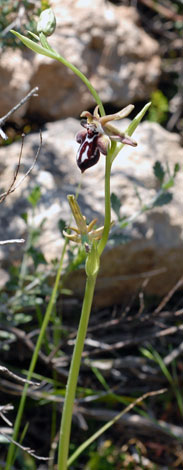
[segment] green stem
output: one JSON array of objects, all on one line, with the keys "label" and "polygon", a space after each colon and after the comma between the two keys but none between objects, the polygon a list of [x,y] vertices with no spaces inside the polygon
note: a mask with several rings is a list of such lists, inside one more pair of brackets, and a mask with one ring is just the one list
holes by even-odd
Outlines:
[{"label": "green stem", "polygon": [[84,298],[80,321],[75,346],[73,353],[70,369],[67,386],[61,422],[60,437],[59,441],[58,464],[58,470],[67,470],[67,463],[69,448],[70,437],[73,408],[78,378],[81,360],[84,344],[91,308],[96,280],[97,275],[94,276],[87,278]]},{"label": "green stem", "polygon": [[39,54],[47,56],[60,62],[68,68],[71,69],[74,73],[76,75],[82,80],[87,87],[94,98],[94,99],[99,106],[101,116],[104,116],[105,114],[104,108],[99,96],[95,89],[91,84],[89,80],[86,77],[80,70],[50,47],[48,42],[46,38],[42,32],[41,35],[41,45],[22,35],[16,31],[12,30],[10,31],[16,36],[29,48],[35,52],[39,53]]},{"label": "green stem", "polygon": [[87,87],[94,98],[96,102],[99,107],[101,116],[104,116],[105,114],[104,108],[102,103],[98,94],[90,82],[82,72],[80,72],[80,70],[71,63],[59,55],[56,56],[57,60],[70,69],[82,80]]},{"label": "green stem", "polygon": [[[67,241],[66,239],[63,249],[54,285],[49,303],[47,307],[46,311],[40,332],[34,351],[31,361],[27,377],[28,380],[31,380],[32,375],[34,371],[38,357],[41,346],[47,326],[49,322],[52,311],[56,301],[59,284],[62,271],[63,263],[67,245]],[[14,426],[14,432],[12,436],[15,441],[17,440],[22,418],[23,413],[25,405],[28,387],[29,385],[26,383],[23,390],[20,402],[19,407]],[[5,470],[10,470],[11,467],[14,461],[15,455],[15,444],[11,443],[9,448]]]},{"label": "green stem", "polygon": [[104,228],[102,237],[98,245],[98,251],[100,257],[106,245],[108,238],[110,229],[111,219],[111,210],[110,189],[110,178],[112,162],[112,156],[116,146],[117,145],[113,142],[111,145],[110,151],[108,153],[106,157],[105,176],[105,213]]}]

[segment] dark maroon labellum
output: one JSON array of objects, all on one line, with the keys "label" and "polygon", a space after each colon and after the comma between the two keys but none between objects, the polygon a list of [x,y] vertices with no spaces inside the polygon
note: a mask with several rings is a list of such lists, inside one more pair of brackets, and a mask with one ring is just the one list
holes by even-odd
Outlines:
[{"label": "dark maroon labellum", "polygon": [[81,144],[78,150],[76,158],[78,167],[79,167],[82,173],[87,169],[91,167],[97,163],[100,157],[100,152],[97,146],[97,141],[99,136],[98,132],[95,132],[88,129],[88,130],[80,132],[76,137],[77,141]]}]

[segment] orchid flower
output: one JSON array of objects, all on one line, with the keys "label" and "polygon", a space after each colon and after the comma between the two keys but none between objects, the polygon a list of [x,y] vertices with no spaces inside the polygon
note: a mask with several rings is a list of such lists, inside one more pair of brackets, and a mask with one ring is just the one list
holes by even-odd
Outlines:
[{"label": "orchid flower", "polygon": [[117,127],[113,126],[110,122],[115,120],[119,120],[128,116],[130,112],[134,109],[134,105],[129,105],[117,113],[111,115],[107,115],[100,117],[99,112],[99,106],[95,107],[93,115],[88,111],[83,111],[80,118],[86,118],[86,120],[81,119],[81,124],[85,129],[77,133],[76,138],[77,142],[81,144],[78,150],[76,159],[79,167],[82,173],[87,169],[97,163],[100,157],[100,152],[106,156],[111,145],[111,141],[118,142],[129,145],[134,146],[138,144],[124,133],[120,131]]}]

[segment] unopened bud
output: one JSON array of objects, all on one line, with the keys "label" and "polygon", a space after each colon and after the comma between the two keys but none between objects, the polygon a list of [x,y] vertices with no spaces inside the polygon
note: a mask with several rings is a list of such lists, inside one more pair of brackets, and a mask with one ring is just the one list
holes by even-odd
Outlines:
[{"label": "unopened bud", "polygon": [[41,32],[44,33],[45,36],[49,36],[52,35],[55,29],[56,25],[56,21],[54,13],[52,9],[50,8],[47,9],[41,12],[37,25],[37,33],[40,34]]},{"label": "unopened bud", "polygon": [[92,277],[96,276],[99,270],[100,264],[100,260],[96,244],[94,241],[91,248],[91,250],[88,254],[85,265],[85,272],[86,270],[87,277]]}]

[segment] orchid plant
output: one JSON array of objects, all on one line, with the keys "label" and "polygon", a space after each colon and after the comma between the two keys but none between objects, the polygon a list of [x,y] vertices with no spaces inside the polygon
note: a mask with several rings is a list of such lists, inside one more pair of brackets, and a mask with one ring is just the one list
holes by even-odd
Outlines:
[{"label": "orchid plant", "polygon": [[[58,470],[66,470],[70,464],[72,458],[68,459],[72,417],[75,396],[81,360],[92,304],[96,281],[100,265],[100,259],[107,242],[111,226],[110,177],[112,164],[114,160],[125,145],[137,146],[137,144],[131,137],[150,105],[149,102],[131,122],[125,133],[121,132],[110,122],[127,117],[135,106],[131,105],[112,115],[105,115],[104,107],[96,91],[84,74],[59,54],[49,45],[47,37],[55,31],[55,18],[51,8],[42,12],[37,27],[37,35],[29,32],[33,39],[26,37],[15,31],[12,31],[25,45],[36,53],[41,54],[56,60],[72,70],[85,84],[90,91],[96,103],[93,115],[87,111],[83,111],[81,115],[81,124],[84,128],[76,134],[76,140],[80,144],[76,158],[78,166],[82,173],[97,163],[101,153],[105,156],[105,215],[103,227],[95,228],[97,222],[95,218],[87,225],[85,216],[81,212],[75,196],[69,194],[68,199],[77,227],[70,227],[70,231],[75,233],[64,232],[66,239],[51,299],[47,309],[32,359],[27,379],[30,380],[36,365],[39,350],[41,346],[45,331],[49,321],[53,306],[56,300],[59,280],[62,272],[63,257],[66,249],[67,241],[70,240],[83,245],[86,251],[86,284],[80,321],[69,373],[61,422],[58,455]],[[26,398],[28,384],[26,384],[22,395],[14,429],[13,440],[17,440]],[[5,470],[10,470],[15,458],[15,447],[13,442],[10,446]]]}]

